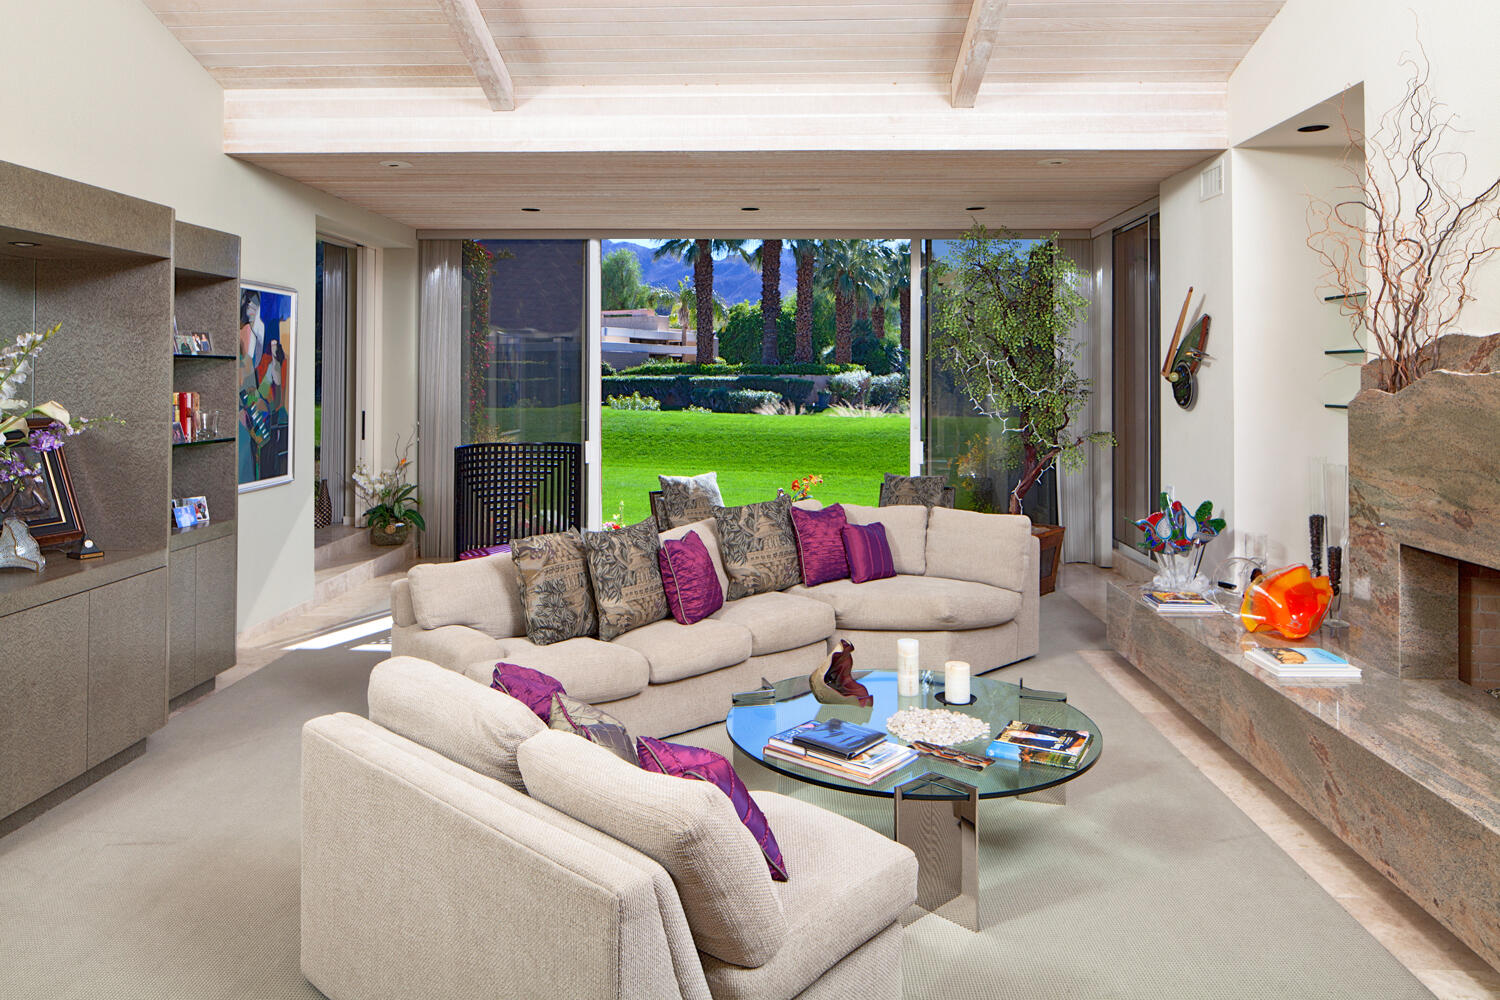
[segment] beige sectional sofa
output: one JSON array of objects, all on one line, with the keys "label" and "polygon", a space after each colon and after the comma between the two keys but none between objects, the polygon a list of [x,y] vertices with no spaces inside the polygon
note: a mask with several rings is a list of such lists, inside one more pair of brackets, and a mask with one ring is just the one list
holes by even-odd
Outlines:
[{"label": "beige sectional sofa", "polygon": [[731,800],[706,782],[645,772],[580,737],[547,729],[518,700],[432,664],[399,656],[375,667],[369,687],[370,719],[344,714],[319,717],[304,726],[302,749],[301,965],[306,978],[332,1000],[446,997],[567,997],[627,1000],[898,1000],[902,991],[902,916],[916,898],[917,864],[910,850],[849,819],[771,792],[753,792],[780,845],[790,880],[773,883],[756,840],[739,821]]},{"label": "beige sectional sofa", "polygon": [[[709,619],[685,627],[667,618],[607,641],[582,637],[540,647],[526,639],[518,576],[509,555],[415,567],[392,587],[393,653],[427,659],[488,685],[494,663],[505,659],[558,677],[572,696],[603,707],[639,735],[671,735],[723,720],[732,693],[809,672],[825,661],[833,642],[846,637],[856,645],[856,668],[892,667],[898,637],[918,637],[924,668],[938,670],[947,659],[966,659],[978,673],[1034,655],[1039,645],[1038,545],[1026,518],[920,506],[871,507],[843,505],[851,524],[884,523],[898,576],[859,584],[844,580],[732,600]],[[727,593],[715,521],[705,520],[661,533],[665,540],[696,530],[703,539]]]}]

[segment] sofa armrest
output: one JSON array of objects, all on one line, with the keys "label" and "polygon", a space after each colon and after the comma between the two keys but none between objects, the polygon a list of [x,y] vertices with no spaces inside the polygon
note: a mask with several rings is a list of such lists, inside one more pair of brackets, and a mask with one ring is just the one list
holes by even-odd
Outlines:
[{"label": "sofa armrest", "polygon": [[1039,650],[1040,584],[1040,540],[1033,535],[1026,544],[1025,573],[1022,591],[1022,604],[1014,620],[1019,628],[1015,658],[1019,660],[1036,655]]},{"label": "sofa armrest", "polygon": [[314,718],[302,731],[301,963],[307,980],[330,997],[423,998],[437,996],[533,997],[538,995],[680,999],[654,886],[647,872],[508,803],[515,790],[460,779],[379,736],[376,725],[354,715]]},{"label": "sofa armrest", "polygon": [[391,586],[391,607],[394,626],[415,626],[417,623],[411,595],[410,584],[407,579],[403,578],[393,582]]}]

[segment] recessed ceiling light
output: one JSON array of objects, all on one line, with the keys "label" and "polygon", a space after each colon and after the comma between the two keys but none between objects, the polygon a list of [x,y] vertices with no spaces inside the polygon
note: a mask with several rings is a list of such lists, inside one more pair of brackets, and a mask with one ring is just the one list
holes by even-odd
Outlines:
[{"label": "recessed ceiling light", "polygon": [[1070,161],[1066,158],[1062,157],[1053,157],[1038,161],[1040,166],[1055,167],[1065,165]]},{"label": "recessed ceiling light", "polygon": [[1325,124],[1309,124],[1297,128],[1298,133],[1315,133],[1324,131],[1329,129],[1331,125]]},{"label": "recessed ceiling light", "polygon": [[541,209],[536,207],[522,207],[520,211],[531,213],[536,213],[541,211]]},{"label": "recessed ceiling light", "polygon": [[756,212],[760,210],[759,207],[753,206],[745,206],[740,208],[741,211],[746,212]]},{"label": "recessed ceiling light", "polygon": [[986,209],[986,206],[969,206],[965,208],[965,211],[972,212],[982,211]]},{"label": "recessed ceiling light", "polygon": [[30,241],[10,241],[10,246],[21,248],[33,248],[39,246],[39,243]]},{"label": "recessed ceiling light", "polygon": [[396,170],[403,169],[409,169],[413,166],[410,162],[398,160],[385,160],[379,162],[379,166],[384,168]]}]

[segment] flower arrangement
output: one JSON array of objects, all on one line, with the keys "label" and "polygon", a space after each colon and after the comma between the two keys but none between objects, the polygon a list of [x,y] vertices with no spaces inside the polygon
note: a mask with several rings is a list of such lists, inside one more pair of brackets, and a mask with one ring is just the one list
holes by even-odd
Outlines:
[{"label": "flower arrangement", "polygon": [[[19,334],[12,343],[0,348],[0,515],[12,509],[18,501],[45,483],[41,465],[23,458],[23,447],[42,454],[63,448],[66,438],[83,432],[94,421],[73,415],[56,400],[34,405],[18,395],[30,376],[36,360],[46,343],[59,333],[60,323],[42,333],[30,332]],[[30,426],[33,420],[49,421],[36,427]]]},{"label": "flower arrangement", "polygon": [[376,533],[395,535],[407,525],[413,525],[420,530],[426,530],[425,522],[419,510],[421,500],[416,496],[418,487],[406,480],[410,463],[409,452],[415,440],[415,436],[402,448],[399,437],[396,444],[396,466],[373,476],[364,465],[360,464],[351,477],[362,503],[371,504],[363,513],[373,537]]},{"label": "flower arrangement", "polygon": [[811,498],[811,488],[824,482],[823,477],[814,474],[793,480],[791,484],[791,498],[794,502]]},{"label": "flower arrangement", "polygon": [[1161,509],[1133,523],[1144,533],[1139,546],[1143,551],[1157,554],[1164,571],[1153,580],[1153,586],[1165,590],[1205,592],[1210,585],[1199,573],[1204,547],[1226,528],[1227,522],[1222,518],[1213,518],[1213,502],[1204,500],[1191,515],[1184,505],[1164,492],[1158,496]]}]

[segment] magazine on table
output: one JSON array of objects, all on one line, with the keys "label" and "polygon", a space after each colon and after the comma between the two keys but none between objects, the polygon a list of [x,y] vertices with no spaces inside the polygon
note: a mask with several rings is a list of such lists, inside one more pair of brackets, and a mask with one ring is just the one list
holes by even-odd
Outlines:
[{"label": "magazine on table", "polygon": [[989,757],[1067,768],[1078,768],[1093,738],[1092,732],[1067,729],[1017,721],[1011,721],[992,741],[986,752]]}]

